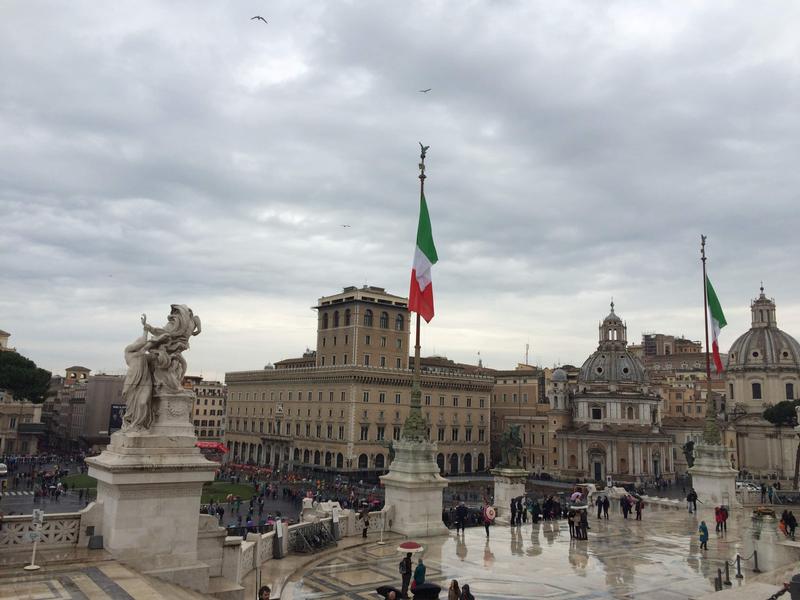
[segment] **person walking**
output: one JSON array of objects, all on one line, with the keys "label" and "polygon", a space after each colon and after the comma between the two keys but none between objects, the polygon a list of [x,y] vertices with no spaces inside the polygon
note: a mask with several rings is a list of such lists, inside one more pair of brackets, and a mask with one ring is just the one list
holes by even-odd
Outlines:
[{"label": "person walking", "polygon": [[722,512],[721,507],[718,506],[714,508],[715,526],[715,532],[720,533],[722,530]]},{"label": "person walking", "polygon": [[775,493],[774,490],[774,486],[770,485],[767,490],[768,500],[769,498],[769,503],[772,504],[773,502],[773,497]]},{"label": "person walking", "polygon": [[448,600],[460,600],[461,596],[461,590],[456,579],[452,580],[448,590]]},{"label": "person walking", "polygon": [[644,507],[644,502],[642,499],[638,499],[635,504],[636,520],[641,522],[642,518],[642,511]]},{"label": "person walking", "polygon": [[608,520],[609,519],[609,515],[610,501],[608,497],[604,495],[603,500],[603,504],[602,506],[604,519]]},{"label": "person walking", "polygon": [[458,535],[459,531],[463,534],[465,528],[465,524],[468,512],[466,507],[463,501],[461,501],[456,509],[456,531]]},{"label": "person walking", "polygon": [[399,571],[401,575],[402,582],[401,593],[402,598],[408,598],[408,592],[412,574],[413,567],[411,559],[412,553],[408,552],[399,565]]},{"label": "person walking", "polygon": [[488,500],[485,500],[482,509],[482,516],[487,538],[489,537],[489,526],[491,525],[492,521],[489,514],[489,507]]},{"label": "person walking", "polygon": [[624,519],[627,519],[630,508],[629,500],[627,495],[623,495],[620,500],[620,506],[622,510]]},{"label": "person walking", "polygon": [[461,591],[461,595],[459,600],[475,600],[474,596],[471,593],[469,584],[464,584]]},{"label": "person walking", "polygon": [[595,503],[597,508],[597,518],[600,519],[602,518],[603,496],[598,496]]},{"label": "person walking", "polygon": [[698,530],[700,534],[700,549],[708,550],[707,541],[708,543],[709,533],[705,521],[701,521]]},{"label": "person walking", "polygon": [[761,497],[761,501],[762,505],[765,502],[767,490],[766,486],[764,482],[762,482],[760,486]]},{"label": "person walking", "polygon": [[510,525],[512,526],[516,525],[517,511],[516,499],[512,498],[510,504]]}]

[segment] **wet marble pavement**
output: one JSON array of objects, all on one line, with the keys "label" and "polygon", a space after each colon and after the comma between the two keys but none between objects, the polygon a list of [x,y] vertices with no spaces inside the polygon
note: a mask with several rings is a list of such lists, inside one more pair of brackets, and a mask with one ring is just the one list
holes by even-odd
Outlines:
[{"label": "wet marble pavement", "polygon": [[[427,567],[427,579],[446,587],[451,579],[470,584],[472,592],[478,600],[550,599],[559,600],[619,599],[686,600],[714,590],[713,578],[726,559],[731,560],[741,548],[742,513],[732,515],[726,535],[715,535],[712,510],[701,510],[698,516],[682,510],[647,507],[643,521],[625,520],[614,509],[608,522],[590,517],[589,541],[570,540],[566,522],[529,523],[515,528],[492,526],[488,540],[482,528],[470,528],[462,535],[421,540],[426,548],[423,559]],[[373,543],[325,556],[288,580],[281,594],[282,600],[377,598],[375,587],[386,584],[399,586],[398,564],[401,556],[396,550],[396,542],[383,546]],[[705,520],[711,531],[708,551],[700,551],[697,530],[700,520]],[[748,581],[746,571],[744,580],[732,579],[734,587]]]}]

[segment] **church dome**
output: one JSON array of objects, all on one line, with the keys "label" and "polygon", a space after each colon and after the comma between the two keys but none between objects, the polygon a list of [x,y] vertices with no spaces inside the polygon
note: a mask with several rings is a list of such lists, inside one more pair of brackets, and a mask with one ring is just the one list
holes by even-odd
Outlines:
[{"label": "church dome", "polygon": [[727,369],[733,371],[740,370],[789,368],[795,370],[800,369],[800,344],[791,336],[777,327],[776,312],[776,305],[773,299],[766,298],[763,287],[758,298],[751,303],[751,328],[732,343],[729,351]]},{"label": "church dome", "polygon": [[558,368],[553,371],[551,377],[551,381],[556,382],[566,382],[568,378],[565,370]]},{"label": "church dome", "polygon": [[599,326],[599,341],[598,350],[591,355],[582,365],[579,375],[579,382],[591,384],[636,384],[641,385],[647,383],[647,376],[640,360],[628,351],[626,335],[627,329],[624,323],[614,311],[614,303],[611,302],[611,312]]}]

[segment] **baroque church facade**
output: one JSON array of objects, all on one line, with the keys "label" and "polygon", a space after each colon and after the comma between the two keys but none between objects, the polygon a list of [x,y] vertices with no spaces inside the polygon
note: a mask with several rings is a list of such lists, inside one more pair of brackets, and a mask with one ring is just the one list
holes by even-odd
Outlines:
[{"label": "baroque church facade", "polygon": [[759,297],[751,302],[751,328],[735,340],[729,350],[726,370],[725,441],[735,459],[733,466],[757,478],[770,477],[789,480],[793,477],[798,439],[797,433],[789,426],[778,427],[765,420],[762,415],[765,409],[785,400],[798,400],[800,390],[800,345],[795,338],[778,328],[775,301],[766,296],[762,286]]},{"label": "baroque church facade", "polygon": [[552,373],[552,392],[550,416],[556,430],[555,439],[558,452],[559,475],[568,478],[604,481],[609,477],[616,482],[636,482],[675,478],[672,437],[661,429],[661,397],[650,387],[648,376],[640,359],[628,350],[627,326],[615,312],[613,301],[610,314],[600,323],[598,348],[582,365],[575,385],[569,386],[565,371],[558,369]]}]

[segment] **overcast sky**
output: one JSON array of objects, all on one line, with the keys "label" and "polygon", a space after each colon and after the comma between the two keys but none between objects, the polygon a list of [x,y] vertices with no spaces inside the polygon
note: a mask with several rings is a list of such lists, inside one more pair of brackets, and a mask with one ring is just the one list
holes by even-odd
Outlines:
[{"label": "overcast sky", "polygon": [[526,342],[536,364],[581,363],[597,346],[597,328],[612,295],[634,341],[646,330],[703,337],[699,236],[708,234],[709,269],[730,325],[722,333],[723,349],[749,327],[749,303],[762,281],[778,303],[779,326],[800,337],[800,280],[797,270],[800,173],[800,5],[796,2],[267,2],[2,2],[0,14],[0,329],[12,332],[11,345],[52,372],[77,363],[98,371],[123,372],[123,347],[140,334],[139,313],[161,325],[172,303],[187,303],[202,318],[203,329],[186,355],[190,373],[215,378],[292,356],[315,344],[316,298],[365,282],[407,296],[418,212],[418,140],[429,145],[426,191],[440,261],[433,270],[437,316],[423,331],[423,352],[460,360],[506,369],[523,360]]}]

